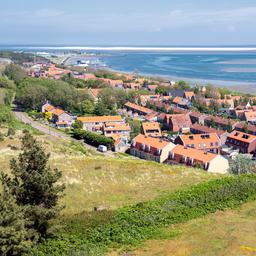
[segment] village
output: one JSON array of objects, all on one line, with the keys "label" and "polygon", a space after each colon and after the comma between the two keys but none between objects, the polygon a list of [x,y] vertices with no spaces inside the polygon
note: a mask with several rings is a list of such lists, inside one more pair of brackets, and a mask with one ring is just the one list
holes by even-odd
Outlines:
[{"label": "village", "polygon": [[[159,80],[152,78],[148,78],[134,74],[116,74],[115,79],[107,77],[99,77],[93,72],[80,72],[62,67],[58,67],[54,64],[45,62],[35,64],[23,63],[30,77],[59,80],[66,76],[85,81],[101,81],[105,85],[98,88],[88,88],[88,91],[95,102],[99,101],[101,92],[105,86],[117,90],[134,91],[134,99],[125,103],[121,108],[117,109],[117,115],[94,115],[78,116],[65,110],[46,100],[42,104],[41,112],[45,120],[48,120],[48,125],[54,125],[57,129],[70,130],[75,124],[80,123],[80,129],[113,139],[113,146],[108,149],[118,152],[125,152],[142,159],[168,164],[177,164],[198,167],[210,172],[225,173],[229,170],[229,161],[240,154],[245,154],[255,160],[256,152],[256,112],[255,97],[241,94],[226,93],[214,87],[200,86],[191,87],[181,82],[179,83],[173,81]],[[136,120],[140,126],[137,132],[130,121]]]}]

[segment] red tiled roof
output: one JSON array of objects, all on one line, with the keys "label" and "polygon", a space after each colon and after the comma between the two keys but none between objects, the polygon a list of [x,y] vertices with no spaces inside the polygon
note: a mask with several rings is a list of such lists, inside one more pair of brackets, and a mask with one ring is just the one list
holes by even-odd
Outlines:
[{"label": "red tiled roof", "polygon": [[256,140],[256,136],[255,135],[249,134],[242,132],[238,131],[234,131],[227,137],[229,138],[240,141],[248,143],[254,142],[252,141]]},{"label": "red tiled roof", "polygon": [[[181,135],[179,136],[182,141],[184,144],[184,146],[192,147],[194,147],[197,149],[208,149],[213,148],[220,147],[221,143],[221,142],[217,134],[215,133],[211,133],[207,134],[201,134],[185,135]],[[193,146],[192,145],[193,143]]]},{"label": "red tiled roof", "polygon": [[128,102],[124,105],[127,107],[137,111],[141,112],[145,114],[149,114],[149,113],[153,112],[153,110],[146,108],[130,102]]},{"label": "red tiled roof", "polygon": [[199,161],[205,163],[207,163],[213,160],[217,155],[209,152],[205,153],[203,150],[199,150],[191,148],[187,148],[181,145],[176,145],[171,151],[173,154],[182,156]]},{"label": "red tiled roof", "polygon": [[120,122],[122,121],[122,117],[120,116],[88,116],[86,117],[78,117],[77,120],[82,122],[83,123],[96,123],[100,122],[98,123],[111,122]]},{"label": "red tiled roof", "polygon": [[140,134],[133,139],[133,143],[137,143],[141,145],[142,144],[149,146],[153,148],[160,149],[162,149],[169,144],[170,144],[170,142],[162,140],[163,139],[155,138],[151,137]]},{"label": "red tiled roof", "polygon": [[194,129],[203,133],[217,133],[218,135],[219,136],[220,136],[226,132],[223,130],[219,130],[205,126],[198,124],[193,124],[191,127],[191,129]]}]

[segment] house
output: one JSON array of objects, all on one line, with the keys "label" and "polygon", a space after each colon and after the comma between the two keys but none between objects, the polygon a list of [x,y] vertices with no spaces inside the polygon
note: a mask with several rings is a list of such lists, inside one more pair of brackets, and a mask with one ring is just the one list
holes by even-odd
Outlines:
[{"label": "house", "polygon": [[251,124],[255,124],[256,122],[256,111],[248,111],[244,113],[245,121],[251,123]]},{"label": "house", "polygon": [[104,125],[107,123],[124,123],[124,122],[121,116],[88,116],[86,117],[78,117],[77,120],[81,122],[82,122],[84,131],[85,130],[92,131],[98,131],[102,130],[103,125]]},{"label": "house", "polygon": [[213,127],[221,129],[226,131],[230,131],[233,130],[238,122],[235,121],[230,119],[226,119],[215,116],[210,116],[210,115],[205,118],[204,123],[206,125],[209,127]]},{"label": "house", "polygon": [[203,114],[199,112],[190,112],[189,114],[192,124],[195,124],[196,123],[204,125],[204,121],[207,116],[208,115]]},{"label": "house", "polygon": [[157,95],[153,94],[149,94],[151,95],[140,95],[137,97],[137,101],[140,101],[140,104],[143,106],[145,106],[147,102],[152,101],[159,101],[160,99],[160,95],[156,94]]},{"label": "house", "polygon": [[58,68],[53,64],[52,64],[45,73],[46,73],[47,77],[56,79],[60,79],[61,77],[62,76],[68,74],[72,73],[71,72],[70,70],[66,70],[64,69]]},{"label": "house", "polygon": [[166,115],[164,120],[164,124],[165,128],[173,132],[179,132],[186,133],[190,131],[190,127],[192,124],[190,118],[188,114],[172,114],[170,115]]},{"label": "house", "polygon": [[109,137],[113,137],[113,135],[119,135],[119,137],[127,138],[127,140],[129,139],[130,135],[130,133],[131,129],[129,124],[124,123],[108,122],[103,125],[102,129],[104,136]]},{"label": "house", "polygon": [[125,89],[138,90],[142,87],[139,83],[127,83],[123,85],[125,86],[124,87]]},{"label": "house", "polygon": [[41,110],[42,113],[50,112],[54,110],[55,109],[55,105],[54,107],[53,105],[48,102],[50,101],[46,101],[46,103],[42,105]]},{"label": "house", "polygon": [[118,152],[122,152],[122,153],[126,152],[129,147],[127,142],[127,138],[123,137],[119,135],[114,135],[114,133],[111,137],[113,140],[114,141],[113,146],[113,151]]},{"label": "house", "polygon": [[70,127],[72,124],[74,120],[72,116],[63,110],[59,108],[55,108],[54,110],[50,111],[52,114],[52,121],[57,124],[57,126],[61,124],[64,125],[64,123],[66,123],[65,125],[66,127]]},{"label": "house", "polygon": [[241,122],[239,123],[235,126],[235,130],[240,131],[254,135],[256,135],[256,125],[248,124]]},{"label": "house", "polygon": [[147,88],[149,91],[154,92],[155,92],[156,88],[157,90],[158,85],[148,85]]},{"label": "house", "polygon": [[115,80],[107,78],[99,78],[98,80],[104,81],[104,82],[114,88],[123,88],[124,84],[122,80]]},{"label": "house", "polygon": [[192,101],[195,97],[195,95],[193,91],[185,91],[183,97],[184,98],[190,101]]},{"label": "house", "polygon": [[94,102],[98,102],[100,93],[103,89],[98,89],[100,88],[95,89],[91,88],[90,90],[89,88],[89,93],[90,93],[94,100]]},{"label": "house", "polygon": [[132,113],[136,113],[140,115],[143,115],[144,116],[149,114],[153,112],[154,111],[145,107],[140,106],[136,104],[129,102],[128,102],[123,106],[128,110],[126,111],[131,111]]},{"label": "house", "polygon": [[214,154],[219,154],[221,146],[221,141],[217,134],[215,133],[209,133],[205,134],[201,134],[185,135],[179,135],[175,140],[175,144],[179,144],[184,146],[186,147],[193,148],[207,152],[216,153]]},{"label": "house", "polygon": [[172,102],[178,107],[182,108],[186,108],[187,109],[191,107],[192,105],[191,101],[185,98],[183,98],[178,96],[174,98]]},{"label": "house", "polygon": [[169,156],[168,163],[175,163],[196,167],[201,166],[203,169],[208,171],[209,172],[226,174],[229,168],[229,164],[228,160],[223,157],[223,156],[199,150],[193,148],[185,147],[181,145],[177,145],[170,151]]},{"label": "house", "polygon": [[60,108],[57,108],[51,104],[50,104],[48,100],[46,103],[42,105],[41,110],[42,113],[51,113],[51,115],[50,120],[55,123],[58,128],[66,128],[71,127],[72,124],[74,120],[72,116]]},{"label": "house", "polygon": [[234,100],[232,99],[217,99],[216,102],[217,104],[223,107],[234,108]]},{"label": "house", "polygon": [[151,122],[157,121],[159,113],[154,111],[150,113],[145,116],[145,120]]},{"label": "house", "polygon": [[160,125],[158,122],[143,122],[141,126],[141,133],[145,135],[146,136],[157,137],[161,137],[162,135]]},{"label": "house", "polygon": [[226,145],[233,148],[234,149],[238,149],[240,153],[247,154],[255,154],[256,152],[256,136],[254,135],[235,130],[228,136],[226,141]]},{"label": "house", "polygon": [[168,159],[169,153],[175,146],[173,143],[157,138],[150,137],[140,134],[134,138],[131,145],[130,151],[131,155],[138,157],[142,159],[150,160],[162,163]]},{"label": "house", "polygon": [[209,127],[194,123],[190,128],[191,133],[196,134],[203,134],[216,133],[220,139],[221,141],[221,145],[224,145],[226,141],[228,134],[229,133],[223,130],[219,130]]}]

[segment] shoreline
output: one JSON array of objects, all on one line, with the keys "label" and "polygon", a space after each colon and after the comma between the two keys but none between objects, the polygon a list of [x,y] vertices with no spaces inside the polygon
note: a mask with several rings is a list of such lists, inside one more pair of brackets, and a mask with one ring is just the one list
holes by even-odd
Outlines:
[{"label": "shoreline", "polygon": [[[215,87],[220,88],[226,88],[231,90],[232,91],[247,94],[245,93],[256,94],[256,83],[247,82],[233,81],[212,80],[210,79],[190,78],[173,76],[169,75],[150,74],[144,73],[139,73],[139,76],[143,76],[151,78],[156,78],[172,80],[176,82],[182,80],[186,81],[191,85],[189,86],[193,86],[196,84],[201,86],[205,85],[210,84]],[[128,74],[133,74],[133,72],[118,70],[107,67],[105,69],[111,72],[117,73]]]}]

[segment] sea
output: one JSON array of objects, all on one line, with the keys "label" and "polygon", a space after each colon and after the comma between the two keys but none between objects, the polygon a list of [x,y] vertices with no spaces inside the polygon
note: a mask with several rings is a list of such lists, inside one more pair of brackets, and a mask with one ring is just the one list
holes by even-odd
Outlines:
[{"label": "sea", "polygon": [[65,52],[75,52],[93,54],[103,63],[106,68],[118,71],[131,73],[135,72],[142,75],[163,77],[170,80],[185,80],[192,84],[212,84],[218,86],[226,86],[234,90],[246,92],[256,93],[256,46],[234,46],[208,47],[204,46],[192,47],[173,47],[153,46],[149,47],[143,46],[51,46],[15,46],[0,46],[0,50],[24,51],[29,52],[46,52],[50,53]]}]

